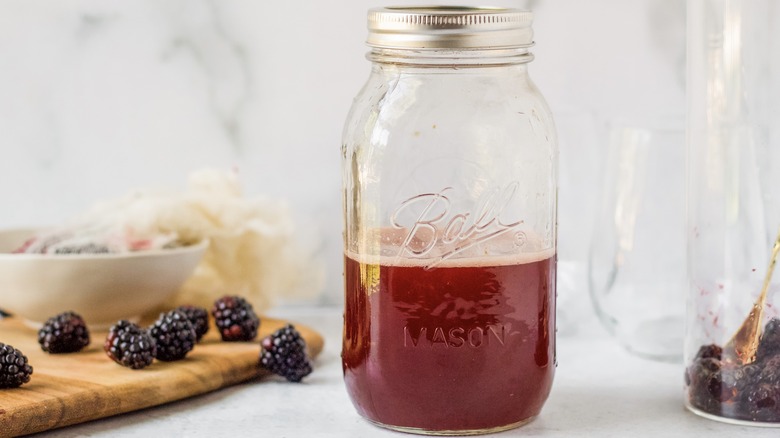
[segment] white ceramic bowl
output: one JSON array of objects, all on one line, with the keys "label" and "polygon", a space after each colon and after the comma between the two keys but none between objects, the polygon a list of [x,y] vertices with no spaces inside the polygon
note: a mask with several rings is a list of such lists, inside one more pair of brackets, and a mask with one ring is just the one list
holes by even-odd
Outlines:
[{"label": "white ceramic bowl", "polygon": [[195,269],[208,245],[207,241],[181,248],[142,251],[126,254],[72,254],[64,255],[42,254],[10,254],[34,234],[36,230],[0,230],[0,309],[23,318],[31,325],[39,325],[50,317],[64,311],[75,311],[83,316],[88,325],[105,327],[121,319],[135,319],[159,306],[174,294]]}]

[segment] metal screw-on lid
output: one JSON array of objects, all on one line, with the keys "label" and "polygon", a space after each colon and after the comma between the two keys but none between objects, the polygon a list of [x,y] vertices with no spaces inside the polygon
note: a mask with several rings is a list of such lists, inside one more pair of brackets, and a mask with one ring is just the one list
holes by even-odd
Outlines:
[{"label": "metal screw-on lid", "polygon": [[430,6],[428,7],[391,7],[370,9],[368,13],[368,26],[369,32],[367,43],[371,47],[394,49],[475,49],[528,47],[533,45],[532,12],[523,10],[483,7]]}]

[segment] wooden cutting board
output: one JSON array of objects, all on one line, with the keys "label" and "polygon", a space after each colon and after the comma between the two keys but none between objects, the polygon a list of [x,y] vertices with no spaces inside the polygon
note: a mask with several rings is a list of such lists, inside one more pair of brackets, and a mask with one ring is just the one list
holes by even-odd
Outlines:
[{"label": "wooden cutting board", "polygon": [[[239,343],[221,342],[214,327],[185,359],[175,362],[156,361],[150,366],[141,370],[133,370],[120,366],[107,357],[103,350],[106,332],[91,333],[91,343],[88,348],[78,353],[51,355],[43,352],[37,342],[37,331],[30,329],[14,318],[0,319],[0,342],[12,345],[26,355],[33,369],[30,382],[14,389],[0,389],[0,437],[8,437],[38,432],[141,409],[208,392],[268,374],[258,366],[259,340],[284,325],[285,321],[261,318],[260,332],[255,342]],[[310,357],[314,358],[323,350],[323,337],[310,328],[294,323],[296,328],[306,340]]]}]

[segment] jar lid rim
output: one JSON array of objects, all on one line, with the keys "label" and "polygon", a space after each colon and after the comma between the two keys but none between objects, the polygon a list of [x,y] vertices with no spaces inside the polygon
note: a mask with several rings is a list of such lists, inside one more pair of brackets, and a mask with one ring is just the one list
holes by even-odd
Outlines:
[{"label": "jar lid rim", "polygon": [[414,6],[412,7],[387,7],[373,8],[368,11],[368,34],[367,44],[372,47],[407,49],[464,49],[529,47],[533,45],[532,12],[527,10],[493,7],[435,6]]}]

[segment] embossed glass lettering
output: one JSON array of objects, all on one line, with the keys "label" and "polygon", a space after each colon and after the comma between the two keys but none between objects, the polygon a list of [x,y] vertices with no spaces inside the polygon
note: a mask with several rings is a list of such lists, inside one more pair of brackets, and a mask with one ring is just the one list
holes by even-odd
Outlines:
[{"label": "embossed glass lettering", "polygon": [[[452,212],[452,200],[447,195],[453,188],[448,186],[437,193],[425,193],[410,198],[402,202],[390,217],[393,228],[409,230],[400,246],[397,256],[423,258],[429,255],[434,248],[441,247],[441,254],[426,268],[430,268],[474,246],[518,228],[525,222],[521,219],[506,221],[504,215],[518,192],[520,185],[517,181],[504,187],[487,191],[471,212]],[[401,217],[414,217],[413,223],[405,223]],[[517,234],[516,242],[525,242],[525,236]]]},{"label": "embossed glass lettering", "polygon": [[[403,328],[403,347],[452,347],[456,348],[467,346],[474,348],[478,348],[493,344],[495,345],[504,346],[506,341],[507,331],[505,325],[489,325],[484,327],[473,327],[468,329],[461,327],[454,327],[445,332],[445,329],[441,327],[424,327],[417,330],[411,329],[408,325]],[[428,333],[432,333],[429,339]]]}]

